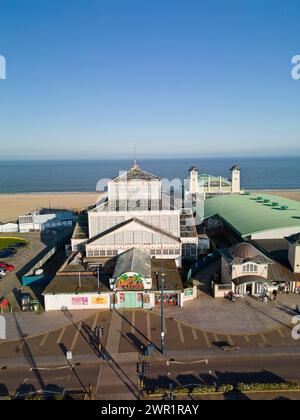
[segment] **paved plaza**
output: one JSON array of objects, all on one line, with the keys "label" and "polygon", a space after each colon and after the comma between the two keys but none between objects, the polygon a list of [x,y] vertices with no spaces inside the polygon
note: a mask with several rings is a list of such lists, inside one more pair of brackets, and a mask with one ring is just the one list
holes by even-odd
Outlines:
[{"label": "paved plaza", "polygon": [[[275,303],[270,301],[265,304],[255,298],[247,297],[239,299],[234,303],[226,299],[214,299],[211,297],[202,295],[199,299],[185,304],[185,307],[181,309],[175,308],[166,308],[166,315],[177,320],[194,328],[214,333],[233,334],[233,335],[246,334],[255,334],[267,332],[291,325],[292,319],[296,314],[295,309],[298,304],[300,307],[300,295],[291,294],[289,295],[280,295]],[[155,309],[155,313],[159,314],[159,310]]]}]

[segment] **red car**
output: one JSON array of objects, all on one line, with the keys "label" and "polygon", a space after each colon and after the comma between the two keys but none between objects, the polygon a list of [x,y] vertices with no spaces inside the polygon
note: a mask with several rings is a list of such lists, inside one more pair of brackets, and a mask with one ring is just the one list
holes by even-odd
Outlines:
[{"label": "red car", "polygon": [[0,268],[4,268],[7,271],[13,271],[15,270],[15,266],[10,264],[0,263]]}]

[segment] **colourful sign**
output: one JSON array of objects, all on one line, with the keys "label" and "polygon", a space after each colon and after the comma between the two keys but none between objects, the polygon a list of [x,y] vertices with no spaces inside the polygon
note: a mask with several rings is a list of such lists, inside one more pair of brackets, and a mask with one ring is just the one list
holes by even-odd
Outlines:
[{"label": "colourful sign", "polygon": [[119,290],[144,290],[144,278],[141,274],[135,273],[125,273],[118,278],[115,284],[116,289]]},{"label": "colourful sign", "polygon": [[184,293],[185,297],[193,297],[194,291],[193,293],[193,289],[189,288],[191,289],[185,289]]},{"label": "colourful sign", "polygon": [[96,297],[92,297],[92,304],[95,305],[104,305],[108,304],[108,300],[107,296],[98,296]]},{"label": "colourful sign", "polygon": [[72,298],[72,305],[77,306],[88,306],[88,298],[86,297],[75,297],[77,298]]}]

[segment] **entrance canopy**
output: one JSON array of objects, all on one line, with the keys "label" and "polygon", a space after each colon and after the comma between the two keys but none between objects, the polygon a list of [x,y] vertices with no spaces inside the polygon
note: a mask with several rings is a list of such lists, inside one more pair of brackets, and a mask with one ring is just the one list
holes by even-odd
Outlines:
[{"label": "entrance canopy", "polygon": [[243,276],[233,280],[234,284],[237,286],[244,284],[251,283],[262,283],[262,284],[271,282],[267,279],[259,276]]}]

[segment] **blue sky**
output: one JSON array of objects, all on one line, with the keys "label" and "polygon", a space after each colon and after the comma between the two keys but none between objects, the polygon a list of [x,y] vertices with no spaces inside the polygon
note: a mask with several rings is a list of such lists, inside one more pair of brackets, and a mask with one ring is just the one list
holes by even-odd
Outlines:
[{"label": "blue sky", "polygon": [[81,0],[0,0],[0,53],[7,59],[7,80],[0,80],[0,132],[1,158],[83,158],[132,157],[134,143],[139,157],[176,156],[194,156],[300,154],[299,112],[300,108],[300,82],[291,79],[292,57],[300,52],[300,0],[294,0]]}]

